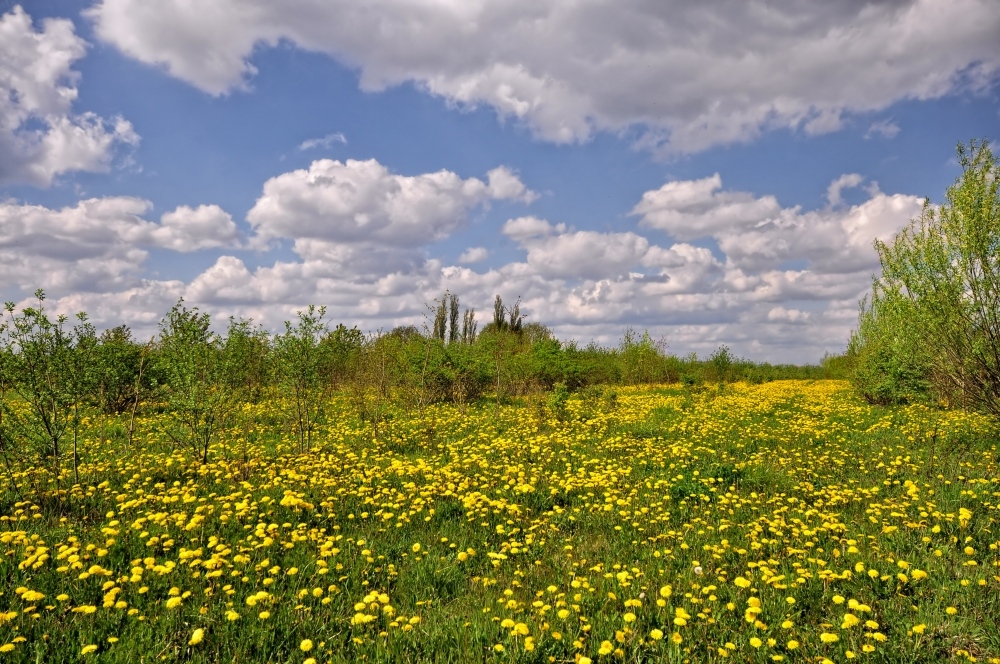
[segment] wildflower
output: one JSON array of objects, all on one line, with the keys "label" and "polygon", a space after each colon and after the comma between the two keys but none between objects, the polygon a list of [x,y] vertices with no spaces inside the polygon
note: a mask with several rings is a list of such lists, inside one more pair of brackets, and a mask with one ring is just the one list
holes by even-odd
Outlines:
[{"label": "wildflower", "polygon": [[672,635],[671,639],[674,644],[678,645],[683,642],[683,637],[678,633],[676,632]]},{"label": "wildflower", "polygon": [[658,641],[662,639],[664,635],[662,631],[654,628],[650,633],[650,637],[654,640]]},{"label": "wildflower", "polygon": [[756,637],[752,637],[749,641],[749,643],[752,647],[756,648],[760,648],[761,647],[763,643],[760,639]]},{"label": "wildflower", "polygon": [[182,604],[182,599],[179,597],[172,597],[167,600],[165,604],[167,609],[172,609],[177,607]]},{"label": "wildflower", "polygon": [[836,634],[827,632],[822,632],[820,635],[820,640],[824,643],[832,643],[836,642],[840,639]]},{"label": "wildflower", "polygon": [[313,647],[313,642],[308,639],[303,639],[300,644],[299,648],[304,652],[309,652]]},{"label": "wildflower", "polygon": [[790,650],[794,650],[798,648],[799,647],[799,643],[798,641],[793,639],[794,640],[789,640],[786,644],[787,649]]},{"label": "wildflower", "polygon": [[927,625],[922,623],[917,625],[913,626],[911,631],[915,634],[919,635],[923,633],[926,629]]},{"label": "wildflower", "polygon": [[95,651],[99,648],[95,645],[91,644],[84,646],[81,650],[81,655],[87,655]]},{"label": "wildflower", "polygon": [[204,635],[204,630],[201,628],[197,628],[193,631],[188,643],[188,644],[192,646],[197,645],[203,641]]}]

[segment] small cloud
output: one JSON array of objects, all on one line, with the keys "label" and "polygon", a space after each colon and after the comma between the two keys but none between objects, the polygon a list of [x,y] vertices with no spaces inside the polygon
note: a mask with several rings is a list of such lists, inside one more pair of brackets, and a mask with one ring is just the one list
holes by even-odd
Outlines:
[{"label": "small cloud", "polygon": [[488,257],[489,253],[487,249],[483,247],[470,247],[463,252],[458,258],[458,262],[464,264],[470,264],[480,262],[484,260]]},{"label": "small cloud", "polygon": [[767,320],[773,322],[800,323],[807,322],[810,318],[810,313],[794,308],[786,308],[782,306],[777,306],[768,311]]},{"label": "small cloud", "polygon": [[830,206],[835,207],[843,203],[843,199],[841,193],[843,189],[857,187],[863,182],[864,178],[860,174],[854,173],[841,175],[828,186],[827,197]]},{"label": "small cloud", "polygon": [[840,129],[843,125],[840,109],[828,109],[817,114],[813,117],[805,124],[804,129],[807,135],[813,136],[831,133]]},{"label": "small cloud", "polygon": [[315,138],[304,141],[298,146],[298,150],[303,151],[318,148],[322,148],[327,149],[333,146],[334,143],[347,144],[347,139],[343,133],[338,132],[329,134],[321,138]]},{"label": "small cloud", "polygon": [[887,139],[892,139],[900,132],[900,128],[893,120],[880,120],[871,124],[864,136],[865,139],[870,139],[874,137],[879,137]]}]

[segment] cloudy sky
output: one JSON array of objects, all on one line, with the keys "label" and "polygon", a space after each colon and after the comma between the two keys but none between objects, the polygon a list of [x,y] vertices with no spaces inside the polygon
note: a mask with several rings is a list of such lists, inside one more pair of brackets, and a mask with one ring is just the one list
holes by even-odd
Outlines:
[{"label": "cloudy sky", "polygon": [[953,146],[971,138],[1000,138],[1000,5],[994,0],[706,0],[392,0],[34,1],[0,4],[0,297],[20,302],[43,287],[54,311],[86,310],[100,326],[126,323],[145,336],[179,297],[214,314],[251,317],[274,329],[308,303],[327,304],[331,320],[372,330],[423,323],[428,304],[448,289],[486,317],[497,292],[566,339],[616,343],[625,328],[647,329],[676,353],[709,352],[722,343],[755,360],[807,362],[843,348],[877,263],[871,241],[889,237],[918,212],[924,196],[938,202],[959,173]]}]

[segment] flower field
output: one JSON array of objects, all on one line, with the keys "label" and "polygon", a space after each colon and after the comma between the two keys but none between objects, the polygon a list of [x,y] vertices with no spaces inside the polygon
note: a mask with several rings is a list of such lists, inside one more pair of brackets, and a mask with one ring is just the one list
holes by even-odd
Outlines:
[{"label": "flower field", "polygon": [[224,431],[205,465],[169,444],[153,411],[140,419],[131,449],[89,420],[80,443],[79,483],[66,471],[57,483],[40,470],[6,473],[0,508],[0,661],[214,662],[493,661],[556,662],[877,662],[1000,661],[1000,481],[997,431],[977,416],[923,407],[873,408],[854,397],[843,382],[779,382],[693,390],[676,386],[587,390],[553,410],[540,396],[501,407],[439,405],[395,414],[376,440],[346,402],[334,401],[310,451],[300,453],[297,436],[283,424],[279,400],[244,407],[242,426]]}]

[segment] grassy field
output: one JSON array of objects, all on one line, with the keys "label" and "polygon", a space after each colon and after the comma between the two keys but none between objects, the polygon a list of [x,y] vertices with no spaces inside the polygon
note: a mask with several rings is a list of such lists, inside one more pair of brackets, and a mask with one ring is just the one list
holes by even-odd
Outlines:
[{"label": "grassy field", "polygon": [[554,408],[541,397],[501,408],[433,406],[420,413],[398,413],[376,442],[345,403],[335,402],[311,452],[297,453],[298,437],[284,429],[279,402],[245,408],[244,427],[225,432],[206,466],[193,461],[162,439],[156,413],[142,418],[134,450],[115,435],[100,443],[96,418],[87,425],[78,485],[68,471],[58,482],[63,495],[32,499],[31,488],[57,490],[42,469],[14,474],[24,500],[5,481],[0,508],[0,661],[212,662],[441,661],[612,662],[708,661],[879,662],[1000,661],[1000,481],[997,431],[976,416],[915,406],[883,410],[862,404],[841,382],[779,382],[694,391],[678,387],[589,390]]}]

